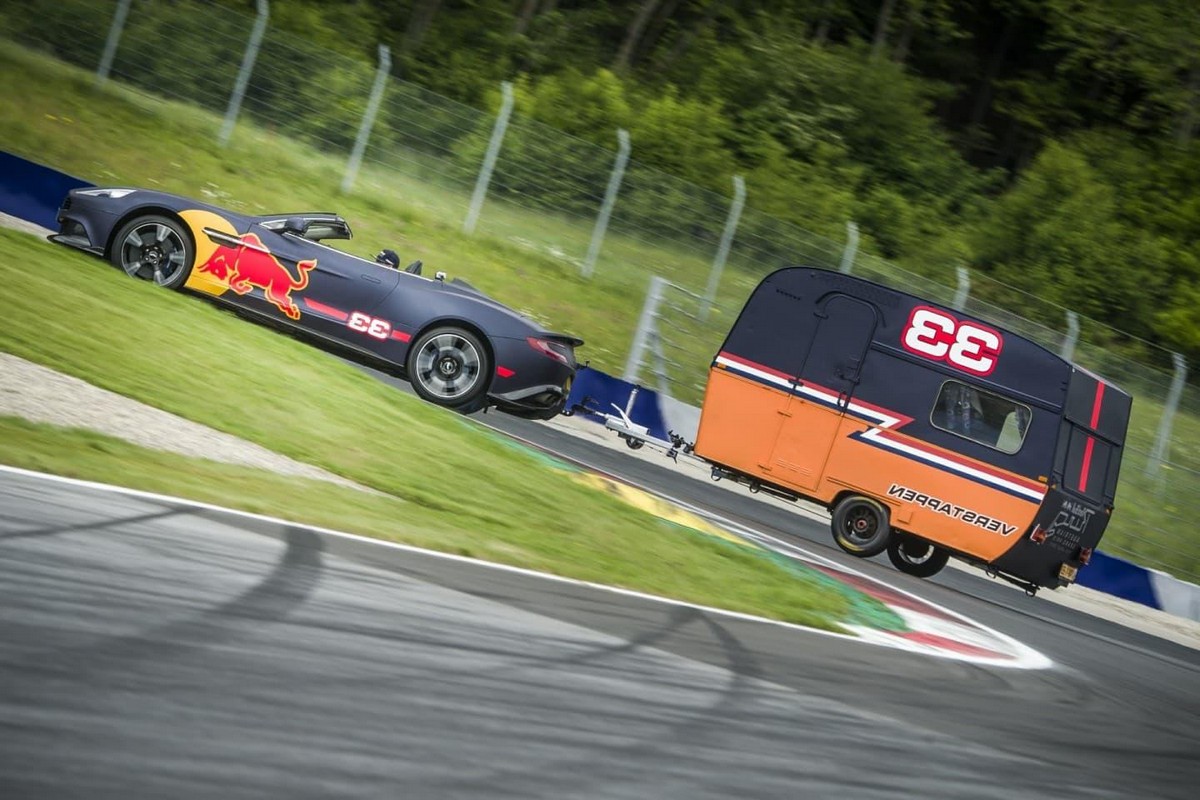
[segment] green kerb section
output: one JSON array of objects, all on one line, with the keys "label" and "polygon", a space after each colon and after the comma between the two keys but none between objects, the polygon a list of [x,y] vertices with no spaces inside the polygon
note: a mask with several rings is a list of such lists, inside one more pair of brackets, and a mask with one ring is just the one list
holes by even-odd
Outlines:
[{"label": "green kerb section", "polygon": [[461,417],[457,421],[484,435],[493,441],[510,450],[524,454],[546,467],[567,472],[580,472],[579,468],[574,465],[553,456],[537,448],[498,433],[493,429],[475,420]]},{"label": "green kerb section", "polygon": [[[670,520],[661,520],[663,524],[677,530],[769,561],[788,572],[816,584],[821,588],[844,598],[849,613],[839,622],[893,632],[904,632],[910,630],[903,619],[884,603],[824,573],[769,549],[748,543],[741,544],[703,532]],[[553,469],[579,473],[580,468],[554,457],[536,448],[502,435],[474,420],[460,419],[462,423],[482,432],[505,447],[525,454],[544,465]]]},{"label": "green kerb section", "polygon": [[889,632],[905,632],[910,630],[905,621],[884,603],[865,593],[801,562],[766,548],[749,543],[740,544],[665,520],[666,524],[692,535],[717,543],[721,546],[745,552],[770,562],[784,570],[844,599],[849,613],[839,621],[844,624],[861,626]]}]

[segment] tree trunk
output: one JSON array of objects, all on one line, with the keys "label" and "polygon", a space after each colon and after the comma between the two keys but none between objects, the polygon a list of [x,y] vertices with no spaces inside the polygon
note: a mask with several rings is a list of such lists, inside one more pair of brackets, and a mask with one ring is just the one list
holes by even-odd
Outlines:
[{"label": "tree trunk", "polygon": [[1187,146],[1196,135],[1200,126],[1200,83],[1200,63],[1195,63],[1191,69],[1187,85],[1188,93],[1187,107],[1182,112],[1176,130],[1176,143],[1181,146]]},{"label": "tree trunk", "polygon": [[517,35],[522,35],[527,31],[536,11],[540,0],[523,0],[518,13],[513,32]]},{"label": "tree trunk", "polygon": [[652,22],[647,26],[645,33],[634,51],[633,62],[636,63],[644,58],[654,50],[667,28],[668,24],[680,5],[681,0],[666,0],[660,7],[658,13],[654,15]]},{"label": "tree trunk", "polygon": [[896,0],[883,0],[878,16],[870,56],[871,61],[877,60],[882,54],[886,44],[888,28],[890,23],[890,19],[895,8]]},{"label": "tree trunk", "polygon": [[665,57],[658,60],[655,68],[660,72],[664,72],[670,69],[674,64],[686,51],[697,37],[715,21],[717,15],[724,5],[725,0],[712,0],[709,4],[703,17],[687,31],[678,37],[671,49]]},{"label": "tree trunk", "polygon": [[994,82],[1004,62],[1016,28],[1015,18],[1010,17],[1006,21],[999,38],[988,59],[979,89],[976,95],[969,122],[970,127],[977,127],[981,125],[992,103]]},{"label": "tree trunk", "polygon": [[906,18],[900,34],[898,41],[893,51],[892,59],[897,63],[903,64],[907,58],[914,34],[916,26],[912,15],[911,14]]},{"label": "tree trunk", "polygon": [[401,51],[404,55],[415,53],[420,47],[423,40],[426,35],[441,4],[442,0],[418,0],[411,13],[401,44]]},{"label": "tree trunk", "polygon": [[634,49],[641,38],[644,30],[652,15],[658,7],[662,0],[643,0],[637,12],[627,28],[625,35],[613,64],[613,71],[619,74],[624,73],[630,66]]},{"label": "tree trunk", "polygon": [[828,17],[822,17],[818,23],[814,32],[814,42],[819,45],[824,45],[827,41],[830,28],[830,23]]}]

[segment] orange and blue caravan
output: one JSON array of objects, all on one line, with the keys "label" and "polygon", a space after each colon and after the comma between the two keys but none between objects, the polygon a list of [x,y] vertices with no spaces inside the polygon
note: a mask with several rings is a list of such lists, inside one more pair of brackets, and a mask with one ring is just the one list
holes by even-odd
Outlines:
[{"label": "orange and blue caravan", "polygon": [[923,578],[937,573],[954,555],[1034,592],[1039,587],[1068,586],[1095,549],[1111,516],[1131,403],[1129,394],[1026,338],[920,298],[842,273],[798,267],[774,271],[755,289],[712,363],[694,453],[713,464],[713,475],[791,499],[808,498],[831,508],[834,541],[850,554],[867,557],[886,551],[897,569]]}]

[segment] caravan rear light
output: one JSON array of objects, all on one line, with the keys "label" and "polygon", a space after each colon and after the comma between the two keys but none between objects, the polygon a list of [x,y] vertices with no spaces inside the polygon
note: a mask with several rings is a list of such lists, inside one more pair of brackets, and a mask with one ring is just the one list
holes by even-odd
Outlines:
[{"label": "caravan rear light", "polygon": [[1039,525],[1036,525],[1029,538],[1036,544],[1041,544],[1047,539],[1048,532]]},{"label": "caravan rear light", "polygon": [[1093,553],[1093,548],[1085,547],[1086,548],[1081,548],[1078,559],[1081,565],[1086,565],[1089,563]]}]

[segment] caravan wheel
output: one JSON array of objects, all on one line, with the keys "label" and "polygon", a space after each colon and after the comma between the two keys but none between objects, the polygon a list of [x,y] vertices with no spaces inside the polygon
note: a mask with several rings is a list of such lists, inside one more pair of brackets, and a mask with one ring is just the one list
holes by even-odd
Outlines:
[{"label": "caravan wheel", "polygon": [[888,545],[892,534],[888,509],[880,502],[864,496],[851,495],[842,499],[833,509],[831,524],[834,540],[845,552],[862,557],[870,557],[881,553]]},{"label": "caravan wheel", "polygon": [[907,574],[922,578],[927,578],[941,571],[949,561],[948,551],[916,536],[897,533],[887,546],[888,558],[897,569]]}]

